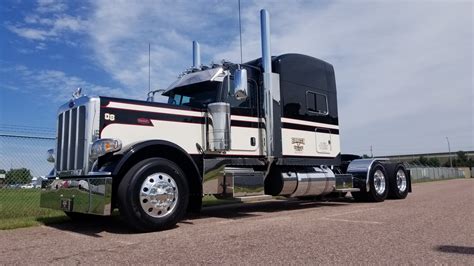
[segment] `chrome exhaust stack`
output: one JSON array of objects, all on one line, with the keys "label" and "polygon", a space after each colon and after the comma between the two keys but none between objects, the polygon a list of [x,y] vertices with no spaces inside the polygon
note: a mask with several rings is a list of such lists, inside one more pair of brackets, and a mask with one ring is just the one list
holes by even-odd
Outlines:
[{"label": "chrome exhaust stack", "polygon": [[[268,11],[264,9],[260,10],[261,29],[262,60],[264,87],[264,101],[265,131],[265,138],[266,156],[271,163],[275,157],[279,157],[281,154],[281,132],[280,127],[281,123],[280,114],[280,85],[279,74],[272,72],[272,64],[270,38],[270,20]],[[276,145],[275,141],[279,141],[278,145]]]},{"label": "chrome exhaust stack", "polygon": [[200,50],[200,46],[198,42],[197,41],[193,41],[193,69],[201,69],[201,63]]},{"label": "chrome exhaust stack", "polygon": [[260,12],[261,26],[261,30],[262,60],[262,64],[264,71],[264,73],[271,73],[272,71],[271,59],[270,32],[270,20],[268,11],[264,10],[263,8]]}]

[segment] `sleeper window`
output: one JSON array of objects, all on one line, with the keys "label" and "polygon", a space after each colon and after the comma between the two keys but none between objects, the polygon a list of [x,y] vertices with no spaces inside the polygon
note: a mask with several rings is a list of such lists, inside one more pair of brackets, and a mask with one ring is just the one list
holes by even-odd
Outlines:
[{"label": "sleeper window", "polygon": [[310,91],[306,91],[306,96],[307,112],[310,114],[327,115],[328,113],[328,105],[327,96],[323,94],[317,93]]}]

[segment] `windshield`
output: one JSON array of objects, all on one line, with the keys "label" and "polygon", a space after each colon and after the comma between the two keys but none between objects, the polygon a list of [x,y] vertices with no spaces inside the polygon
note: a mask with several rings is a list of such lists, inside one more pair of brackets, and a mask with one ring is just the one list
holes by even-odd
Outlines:
[{"label": "windshield", "polygon": [[216,102],[222,83],[223,82],[211,81],[202,82],[190,85],[173,89],[168,93],[169,95],[168,103],[170,104],[182,106],[188,106],[200,108],[205,108],[209,103]]}]

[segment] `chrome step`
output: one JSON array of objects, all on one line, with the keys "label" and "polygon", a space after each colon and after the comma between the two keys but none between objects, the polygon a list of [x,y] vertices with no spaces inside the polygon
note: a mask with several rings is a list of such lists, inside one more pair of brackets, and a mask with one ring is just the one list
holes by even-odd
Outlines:
[{"label": "chrome step", "polygon": [[252,196],[238,197],[234,197],[235,201],[240,202],[244,202],[242,203],[249,202],[253,202],[260,201],[271,200],[272,198],[272,196],[270,195],[255,195],[257,196]]},{"label": "chrome step", "polygon": [[337,189],[333,191],[335,192],[358,192],[361,190],[358,188],[345,188],[343,189]]}]

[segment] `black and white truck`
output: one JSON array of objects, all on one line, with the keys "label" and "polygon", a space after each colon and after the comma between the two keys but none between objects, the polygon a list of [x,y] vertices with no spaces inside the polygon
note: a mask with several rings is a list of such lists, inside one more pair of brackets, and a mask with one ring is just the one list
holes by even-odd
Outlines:
[{"label": "black and white truck", "polygon": [[203,195],[214,195],[219,198],[251,197],[261,195],[283,196],[300,198],[350,192],[356,200],[379,202],[389,198],[404,199],[411,190],[410,174],[402,165],[380,159],[362,159],[341,155],[335,75],[333,66],[321,60],[302,54],[270,55],[270,25],[267,11],[261,10],[262,58],[240,64],[228,62],[206,66],[200,64],[198,45],[194,45],[194,67],[182,74],[168,89],[159,92],[168,97],[168,103],[153,102],[154,92],[150,93],[147,101],[142,101],[105,97],[77,96],[59,108],[57,120],[57,148],[48,151],[48,161],[55,163],[54,169],[42,186],[41,207],[64,210],[71,218],[86,214],[110,215],[115,208],[133,228],[143,231],[158,230],[172,227],[189,211],[197,211],[201,209]]}]

